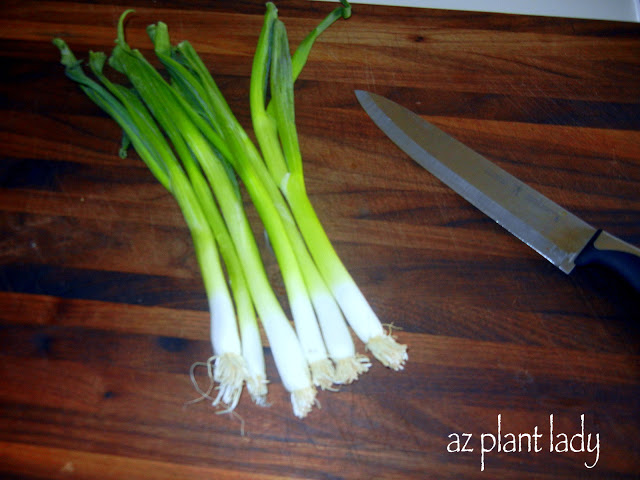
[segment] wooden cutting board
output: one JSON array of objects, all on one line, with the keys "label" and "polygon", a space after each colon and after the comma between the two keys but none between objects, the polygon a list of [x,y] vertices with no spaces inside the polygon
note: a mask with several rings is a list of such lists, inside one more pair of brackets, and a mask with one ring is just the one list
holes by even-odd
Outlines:
[{"label": "wooden cutting board", "polygon": [[[318,395],[320,405],[304,420],[295,419],[266,344],[271,407],[259,408],[243,395],[235,415],[218,415],[208,401],[186,404],[197,396],[189,378],[190,365],[210,357],[207,305],[191,242],[179,209],[135,155],[119,159],[120,130],[65,77],[51,37],[62,36],[80,58],[92,50],[111,50],[117,20],[124,8],[135,7],[127,27],[128,42],[149,53],[145,26],[163,19],[175,40],[189,39],[200,52],[240,120],[249,128],[248,101],[249,72],[265,6],[259,1],[135,1],[120,3],[98,1],[8,1],[0,17],[0,54],[3,67],[0,110],[0,475],[4,478],[153,479],[184,478],[231,479],[585,478],[630,479],[640,474],[640,377],[637,294],[601,269],[589,268],[567,277],[410,161],[375,127],[357,103],[353,89],[367,89],[400,102],[591,223],[638,245],[640,232],[640,25],[625,23],[354,5],[352,19],[339,22],[321,36],[296,86],[297,119],[309,192],[334,246],[378,314],[409,347],[409,362],[403,372],[393,372],[377,364],[355,384]],[[282,0],[277,4],[294,46],[335,6],[330,3]],[[246,206],[277,294],[286,302],[273,256],[262,242],[262,227],[251,203]]]}]

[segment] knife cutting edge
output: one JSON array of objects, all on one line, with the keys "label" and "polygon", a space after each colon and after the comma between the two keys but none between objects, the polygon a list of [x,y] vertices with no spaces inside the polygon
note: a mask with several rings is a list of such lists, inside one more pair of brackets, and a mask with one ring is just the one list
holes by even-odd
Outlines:
[{"label": "knife cutting edge", "polygon": [[567,274],[573,271],[574,267],[590,264],[599,264],[613,270],[622,276],[635,290],[640,291],[640,249],[604,231],[595,228],[530,187],[468,147],[404,107],[384,97],[361,90],[355,90],[357,99],[374,122],[396,145],[420,165],[476,207],[540,254],[554,265]]}]

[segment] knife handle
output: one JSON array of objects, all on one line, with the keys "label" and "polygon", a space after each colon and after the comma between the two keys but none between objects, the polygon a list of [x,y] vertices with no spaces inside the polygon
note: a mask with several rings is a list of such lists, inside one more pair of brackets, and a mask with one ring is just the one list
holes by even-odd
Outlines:
[{"label": "knife handle", "polygon": [[616,272],[624,278],[636,291],[640,292],[640,249],[600,229],[576,258],[574,262],[576,266],[580,266],[590,264],[599,264]]}]

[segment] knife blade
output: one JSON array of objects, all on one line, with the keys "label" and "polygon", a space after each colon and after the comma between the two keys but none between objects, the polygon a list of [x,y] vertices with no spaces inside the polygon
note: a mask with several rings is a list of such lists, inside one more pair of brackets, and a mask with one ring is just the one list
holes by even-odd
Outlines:
[{"label": "knife blade", "polygon": [[357,99],[376,125],[407,155],[485,214],[532,248],[562,271],[568,274],[577,266],[589,264],[599,264],[615,271],[626,279],[634,289],[640,291],[640,249],[604,231],[597,229],[546,197],[454,138],[406,108],[382,96],[361,90],[355,90]]}]

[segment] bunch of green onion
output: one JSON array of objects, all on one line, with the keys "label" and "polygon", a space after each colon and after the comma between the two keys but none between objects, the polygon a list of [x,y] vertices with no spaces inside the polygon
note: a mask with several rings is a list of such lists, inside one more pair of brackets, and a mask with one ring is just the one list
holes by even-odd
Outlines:
[{"label": "bunch of green onion", "polygon": [[[116,45],[109,57],[101,52],[90,52],[88,66],[95,79],[88,75],[62,38],[53,39],[59,49],[67,76],[79,84],[84,93],[118,123],[124,132],[121,157],[131,145],[157,179],[174,197],[189,227],[209,304],[213,355],[207,362],[218,392],[212,404],[225,406],[225,412],[235,409],[245,385],[255,403],[266,406],[267,382],[261,336],[257,319],[262,323],[281,381],[290,394],[295,416],[305,417],[316,401],[316,387],[331,390],[354,381],[371,366],[368,358],[356,352],[349,326],[372,354],[386,366],[399,371],[407,359],[406,348],[388,334],[337,255],[320,222],[307,195],[296,128],[293,83],[303,68],[315,39],[339,18],[349,18],[352,9],[344,0],[303,41],[292,56],[286,30],[273,3],[268,3],[253,63],[250,88],[251,116],[257,147],[238,121],[199,55],[187,40],[172,46],[166,24],[159,22],[147,28],[156,55],[166,71],[169,81],[139,52],[125,43],[124,20],[131,10],[124,11],[118,23]],[[240,188],[244,186],[263,224],[279,266],[293,323],[289,320],[270,283],[242,201]],[[105,63],[127,77],[129,85],[113,83],[104,72]]]}]

